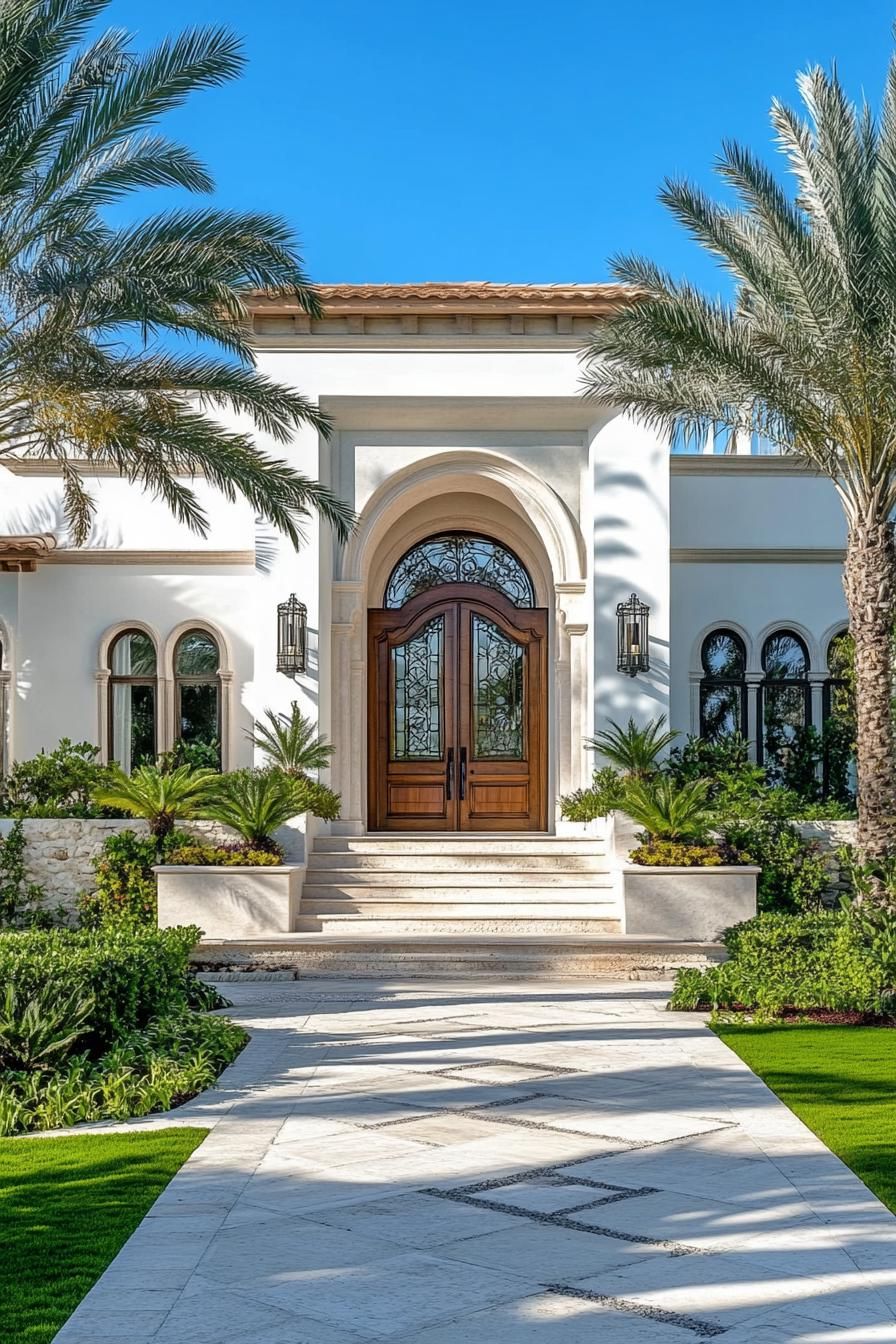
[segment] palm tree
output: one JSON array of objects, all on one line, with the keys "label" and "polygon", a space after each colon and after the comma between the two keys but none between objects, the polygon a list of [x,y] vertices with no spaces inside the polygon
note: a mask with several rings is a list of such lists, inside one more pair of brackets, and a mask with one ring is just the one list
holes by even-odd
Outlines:
[{"label": "palm tree", "polygon": [[231,500],[239,493],[297,544],[301,519],[314,507],[343,535],[351,524],[351,511],[324,487],[258,450],[247,423],[285,445],[303,422],[328,432],[328,420],[300,394],[275,383],[255,370],[244,297],[255,287],[288,297],[312,316],[320,313],[287,224],[268,214],[182,207],[116,228],[108,222],[103,209],[142,188],[171,187],[207,194],[214,186],[206,168],[187,148],[152,130],[159,117],[195,91],[232,80],[244,65],[239,42],[223,28],[191,29],[143,54],[129,51],[129,35],[119,29],[87,36],[109,0],[11,0],[0,5],[0,455],[54,457],[60,466],[67,524],[76,543],[86,540],[94,508],[81,474],[109,466],[163,498],[179,519],[204,534],[208,519],[186,478],[202,474]]},{"label": "palm tree", "polygon": [[656,429],[705,439],[709,432],[756,433],[834,480],[849,526],[844,586],[856,652],[857,762],[860,786],[858,844],[868,858],[884,855],[896,839],[896,760],[891,699],[893,665],[891,649],[896,561],[892,518],[896,497],[896,58],[891,60],[881,115],[850,103],[836,74],[813,68],[797,80],[806,118],[774,101],[771,122],[793,181],[793,195],[748,149],[727,142],[716,167],[737,203],[718,204],[689,182],[666,180],[659,197],[696,240],[716,256],[736,283],[734,302],[706,297],[688,283],[678,283],[649,260],[622,255],[612,265],[616,276],[633,287],[632,299],[594,333],[584,354],[588,395],[623,408]]},{"label": "palm tree", "polygon": [[267,723],[256,723],[254,731],[245,733],[248,739],[266,755],[270,764],[289,776],[306,777],[310,771],[316,771],[328,766],[335,748],[316,732],[316,724],[302,713],[297,702],[292,702],[290,715],[279,714],[271,709],[264,710]]},{"label": "palm tree", "polygon": [[658,719],[650,721],[645,727],[639,727],[631,717],[625,727],[611,720],[608,729],[585,741],[586,748],[598,752],[614,767],[630,777],[643,778],[652,774],[658,769],[659,760],[662,754],[680,734],[676,731],[665,729],[666,715],[661,715]]},{"label": "palm tree", "polygon": [[222,777],[217,771],[185,765],[169,770],[160,769],[154,765],[141,765],[129,775],[114,765],[109,768],[108,779],[92,791],[92,799],[101,806],[113,808],[146,820],[161,856],[166,838],[173,830],[177,819],[188,820],[210,814],[207,809],[220,790]]}]

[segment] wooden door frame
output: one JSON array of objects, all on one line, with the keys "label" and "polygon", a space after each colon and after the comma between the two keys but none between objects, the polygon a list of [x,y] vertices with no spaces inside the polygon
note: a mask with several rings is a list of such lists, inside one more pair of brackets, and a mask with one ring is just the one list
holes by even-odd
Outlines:
[{"label": "wooden door frame", "polygon": [[[369,608],[367,614],[367,784],[367,824],[370,831],[443,829],[455,833],[473,833],[478,830],[546,832],[548,824],[548,667],[549,627],[547,608],[518,608],[498,590],[479,585],[459,583],[442,585],[422,592],[397,609]],[[407,635],[423,616],[449,610],[458,604],[480,611],[511,635],[527,635],[525,740],[531,801],[528,818],[521,823],[498,817],[480,823],[470,819],[469,804],[462,817],[455,786],[452,813],[446,822],[434,828],[431,822],[408,817],[401,825],[385,823],[385,794],[389,754],[390,724],[390,693],[388,661],[383,675],[383,653],[391,635]],[[469,698],[469,685],[459,685],[469,669],[462,669],[458,678],[455,707],[446,705],[446,750],[454,713],[460,718],[464,712],[460,707],[463,693]],[[446,628],[445,667],[449,667],[449,640]],[[459,648],[462,637],[459,626],[454,632]],[[501,762],[494,762],[497,775],[501,773]]]}]

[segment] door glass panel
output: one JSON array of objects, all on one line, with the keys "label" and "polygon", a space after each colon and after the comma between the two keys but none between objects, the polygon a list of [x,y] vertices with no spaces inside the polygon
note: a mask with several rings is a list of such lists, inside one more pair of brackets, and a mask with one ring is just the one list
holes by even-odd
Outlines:
[{"label": "door glass panel", "polygon": [[396,761],[437,760],[443,757],[444,616],[440,615],[430,621],[404,644],[394,647],[391,651],[392,688],[391,759]]},{"label": "door glass panel", "polygon": [[476,613],[472,619],[473,640],[472,645],[473,754],[477,758],[521,760],[524,756],[523,721],[524,648],[503,633],[495,624]]}]

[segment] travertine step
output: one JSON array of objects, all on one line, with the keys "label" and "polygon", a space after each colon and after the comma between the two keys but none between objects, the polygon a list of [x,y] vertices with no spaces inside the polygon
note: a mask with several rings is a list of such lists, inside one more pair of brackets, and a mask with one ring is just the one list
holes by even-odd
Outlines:
[{"label": "travertine step", "polygon": [[476,915],[437,915],[427,912],[418,917],[378,917],[366,913],[313,916],[299,916],[297,932],[339,933],[343,935],[362,936],[383,935],[399,939],[408,935],[431,936],[437,933],[469,936],[481,934],[512,935],[524,928],[532,935],[550,935],[573,933],[583,935],[620,933],[620,921],[614,918],[561,916],[544,918],[518,914]]},{"label": "travertine step", "polygon": [[356,888],[341,894],[326,888],[306,888],[301,899],[301,914],[361,912],[381,917],[392,915],[401,918],[417,918],[428,914],[449,913],[458,917],[477,916],[493,911],[501,918],[543,912],[549,917],[562,918],[568,913],[578,918],[584,914],[616,917],[618,903],[614,892],[597,893],[564,889],[545,892],[533,888],[511,893],[507,898],[505,892],[486,889],[465,892],[458,889],[390,892],[386,889],[367,890],[363,895],[356,894]]},{"label": "travertine step", "polygon": [[399,854],[404,855],[451,855],[478,854],[491,857],[497,855],[540,855],[553,858],[564,856],[606,852],[603,839],[590,837],[581,839],[558,839],[550,836],[530,833],[514,836],[505,832],[497,835],[483,833],[447,834],[422,833],[411,836],[407,832],[396,835],[384,833],[364,836],[317,836],[313,842],[313,854],[342,853],[373,855]]},{"label": "travertine step", "polygon": [[585,892],[610,889],[614,882],[609,872],[539,874],[513,873],[501,878],[494,874],[465,870],[459,873],[409,874],[398,871],[356,872],[352,870],[322,871],[310,866],[306,873],[304,892],[324,895],[329,890],[359,895],[381,891],[411,892],[418,891],[461,891],[480,892],[485,897],[491,892],[518,892],[524,900],[523,893],[543,891],[549,893],[564,890],[580,890]]},{"label": "travertine step", "polygon": [[193,956],[199,966],[235,969],[293,969],[299,978],[334,975],[343,977],[518,980],[564,979],[668,979],[679,966],[702,966],[724,960],[723,945],[611,935],[514,936],[406,936],[397,940],[392,933],[378,937],[336,936],[319,933],[296,933],[277,937],[235,940],[203,940]]},{"label": "travertine step", "polygon": [[539,873],[604,871],[609,863],[603,848],[567,854],[531,852],[515,853],[496,853],[484,847],[450,853],[418,852],[399,852],[355,853],[351,851],[319,851],[316,842],[309,862],[315,872],[322,873],[327,870],[344,870],[348,867],[355,871],[371,872],[399,870],[410,873],[453,872],[470,869],[497,874],[523,872]]}]

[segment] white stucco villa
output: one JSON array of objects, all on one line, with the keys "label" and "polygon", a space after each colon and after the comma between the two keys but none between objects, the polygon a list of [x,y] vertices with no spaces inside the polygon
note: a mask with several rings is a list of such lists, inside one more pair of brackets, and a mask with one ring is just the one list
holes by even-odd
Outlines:
[{"label": "white stucco villa", "polygon": [[[344,802],[329,839],[399,832],[558,835],[558,796],[588,782],[593,762],[582,741],[613,719],[667,717],[677,730],[697,733],[703,718],[739,727],[759,746],[762,696],[779,695],[789,717],[822,724],[830,642],[847,623],[841,580],[845,527],[833,487],[787,459],[759,454],[745,441],[736,453],[681,454],[630,420],[583,399],[579,352],[589,331],[621,291],[609,285],[524,286],[476,283],[324,286],[325,317],[315,321],[282,302],[258,298],[253,315],[260,368],[318,401],[335,425],[329,442],[309,428],[298,436],[289,456],[299,469],[330,484],[358,511],[358,529],[344,548],[313,518],[298,555],[241,503],[231,504],[200,484],[212,522],[205,541],[174,522],[163,505],[111,475],[91,482],[99,507],[88,545],[68,545],[54,468],[39,461],[5,462],[0,507],[0,622],[5,760],[29,756],[65,736],[98,742],[105,756],[170,746],[179,734],[219,736],[225,768],[252,762],[246,731],[266,707],[285,711],[295,699],[336,745],[330,781]],[[617,606],[635,594],[649,611],[649,668],[632,677],[618,670]],[[293,594],[307,609],[306,667],[292,677],[278,672],[277,607]]]}]

